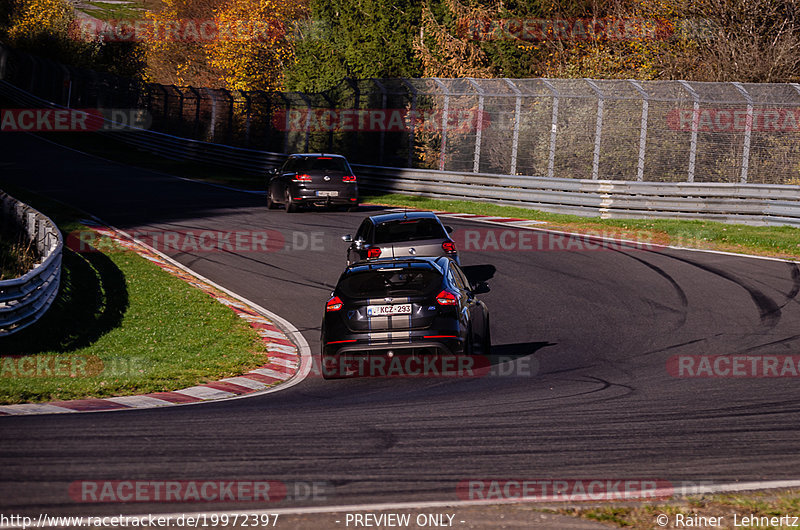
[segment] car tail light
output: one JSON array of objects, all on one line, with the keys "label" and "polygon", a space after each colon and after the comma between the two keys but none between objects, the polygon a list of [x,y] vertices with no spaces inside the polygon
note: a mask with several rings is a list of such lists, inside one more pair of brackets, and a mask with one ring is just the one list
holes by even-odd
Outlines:
[{"label": "car tail light", "polygon": [[437,302],[442,306],[453,305],[457,305],[457,297],[452,293],[446,290],[442,290],[436,297]]},{"label": "car tail light", "polygon": [[312,179],[311,175],[305,174],[298,174],[293,178],[293,182],[304,182],[311,181]]},{"label": "car tail light", "polygon": [[342,177],[342,181],[345,182],[356,182],[356,176],[354,175],[346,175]]},{"label": "car tail light", "polygon": [[326,312],[332,312],[341,310],[343,306],[342,300],[337,296],[333,296],[327,301],[326,306]]},{"label": "car tail light", "polygon": [[368,258],[377,258],[381,256],[382,251],[379,247],[369,248],[367,255]]},{"label": "car tail light", "polygon": [[451,241],[446,241],[442,243],[442,248],[446,253],[451,254],[456,253],[457,251],[455,243]]}]

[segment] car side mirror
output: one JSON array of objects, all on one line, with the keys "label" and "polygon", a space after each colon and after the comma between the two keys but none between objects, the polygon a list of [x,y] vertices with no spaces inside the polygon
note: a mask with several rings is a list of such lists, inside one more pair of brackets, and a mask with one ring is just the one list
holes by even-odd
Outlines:
[{"label": "car side mirror", "polygon": [[279,170],[279,168],[271,168],[268,172],[269,175],[274,176],[278,174]]},{"label": "car side mirror", "polygon": [[471,292],[473,295],[484,294],[490,292],[490,288],[487,282],[480,282],[472,288]]},{"label": "car side mirror", "polygon": [[353,241],[351,233],[346,235],[344,235],[340,238],[345,242],[351,242]]},{"label": "car side mirror", "polygon": [[453,228],[451,226],[445,225],[445,229],[448,234],[452,233],[453,232]]}]

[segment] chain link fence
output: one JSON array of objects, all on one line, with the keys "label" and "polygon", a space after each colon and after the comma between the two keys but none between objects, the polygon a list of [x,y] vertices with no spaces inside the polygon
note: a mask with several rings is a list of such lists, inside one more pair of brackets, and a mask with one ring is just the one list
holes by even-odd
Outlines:
[{"label": "chain link fence", "polygon": [[151,114],[153,130],[204,141],[275,152],[338,152],[361,164],[492,174],[649,182],[800,184],[800,85],[573,79],[397,79],[347,80],[325,93],[239,91],[146,84],[59,64],[0,46],[0,78],[49,101],[72,108],[144,108]]}]

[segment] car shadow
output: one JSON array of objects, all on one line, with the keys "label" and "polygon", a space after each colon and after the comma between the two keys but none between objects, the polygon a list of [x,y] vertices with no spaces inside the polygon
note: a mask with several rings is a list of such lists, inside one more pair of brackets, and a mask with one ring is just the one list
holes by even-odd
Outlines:
[{"label": "car shadow", "polygon": [[496,267],[490,264],[486,264],[482,265],[470,265],[461,267],[464,273],[471,285],[476,285],[481,282],[486,282],[493,278],[496,271]]}]

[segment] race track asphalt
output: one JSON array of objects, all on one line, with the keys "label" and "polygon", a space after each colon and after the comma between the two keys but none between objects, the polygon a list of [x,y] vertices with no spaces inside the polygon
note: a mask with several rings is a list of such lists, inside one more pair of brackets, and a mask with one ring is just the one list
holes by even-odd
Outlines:
[{"label": "race track asphalt", "polygon": [[[78,503],[69,496],[69,485],[79,480],[276,480],[290,483],[324,482],[325,494],[316,499],[296,498],[275,503],[275,507],[444,500],[459,500],[457,484],[464,479],[637,479],[667,481],[671,484],[796,479],[800,474],[800,390],[798,378],[677,378],[667,372],[667,359],[680,355],[800,355],[800,267],[791,263],[671,249],[622,249],[613,247],[599,250],[463,251],[461,260],[472,276],[487,279],[492,291],[482,297],[491,310],[495,371],[505,374],[479,378],[370,378],[324,381],[314,376],[286,391],[245,399],[155,410],[0,418],[0,507],[4,513],[110,514],[185,511],[189,509],[248,509],[253,503],[210,503],[197,507],[171,503]],[[79,154],[27,135],[4,134],[0,148],[0,179],[75,205],[124,230],[275,230],[298,248],[273,252],[168,252],[173,258],[223,286],[283,316],[301,330],[315,355],[319,353],[319,327],[324,303],[345,263],[345,245],[338,237],[353,232],[368,211],[288,213],[266,210],[264,197],[183,180]],[[488,228],[472,221],[447,219],[456,230]],[[317,248],[299,248],[313,237]]]}]

